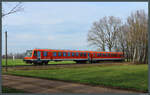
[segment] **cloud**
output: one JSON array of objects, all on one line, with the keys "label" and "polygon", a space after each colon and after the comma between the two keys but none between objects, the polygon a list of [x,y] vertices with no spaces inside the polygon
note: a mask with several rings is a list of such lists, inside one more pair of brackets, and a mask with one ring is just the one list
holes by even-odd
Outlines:
[{"label": "cloud", "polygon": [[[60,48],[67,49],[89,49],[93,50],[96,48],[90,47],[89,47],[86,39],[88,31],[92,25],[93,22],[99,20],[101,17],[106,16],[111,16],[109,15],[120,17],[124,19],[132,12],[138,9],[144,9],[146,12],[148,9],[148,4],[147,2],[143,3],[129,2],[131,3],[118,3],[91,2],[63,2],[57,3],[59,2],[47,2],[43,3],[39,2],[28,2],[23,4],[25,8],[25,11],[20,13],[10,15],[5,18],[3,18],[3,31],[8,30],[8,44],[9,48],[25,48],[23,49],[30,48],[47,48],[62,49]],[[3,40],[3,45],[4,43],[4,39]],[[3,47],[4,49],[4,44]],[[4,34],[3,37],[4,38]]]},{"label": "cloud", "polygon": [[60,24],[64,22],[63,19],[53,18],[52,18],[45,16],[40,17],[42,16],[35,16],[37,15],[31,16],[21,16],[17,15],[19,16],[15,15],[17,16],[11,16],[6,19],[5,17],[3,20],[3,25],[16,26],[20,26],[24,25],[22,26],[27,25],[37,25],[35,24],[42,25],[49,25]]}]

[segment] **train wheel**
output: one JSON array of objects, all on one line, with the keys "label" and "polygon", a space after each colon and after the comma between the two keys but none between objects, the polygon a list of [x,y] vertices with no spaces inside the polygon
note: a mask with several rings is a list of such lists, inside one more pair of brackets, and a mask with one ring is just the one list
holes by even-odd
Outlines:
[{"label": "train wheel", "polygon": [[43,63],[46,65],[48,65],[48,62]]},{"label": "train wheel", "polygon": [[80,61],[74,61],[78,64],[80,64]]},{"label": "train wheel", "polygon": [[35,65],[39,65],[37,63],[33,63]]},{"label": "train wheel", "polygon": [[86,64],[88,62],[86,61],[76,61],[77,64]]},{"label": "train wheel", "polygon": [[43,62],[39,62],[41,63],[38,63],[38,65],[43,65]]}]

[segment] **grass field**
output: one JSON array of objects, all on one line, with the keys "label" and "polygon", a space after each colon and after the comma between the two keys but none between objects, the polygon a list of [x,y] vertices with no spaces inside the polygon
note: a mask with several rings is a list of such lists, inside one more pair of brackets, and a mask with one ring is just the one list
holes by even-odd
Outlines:
[{"label": "grass field", "polygon": [[27,92],[20,90],[8,87],[2,86],[2,93],[27,93]]},{"label": "grass field", "polygon": [[[12,59],[8,59],[7,63],[8,61],[7,65],[8,63],[8,66],[23,65],[33,65],[31,64],[26,64],[25,61],[24,63],[22,59],[16,59],[13,61]],[[67,64],[76,63],[73,61],[62,61],[54,62],[56,61],[51,61],[47,64]],[[2,66],[5,66],[5,59],[3,59],[2,62]]]},{"label": "grass field", "polygon": [[105,66],[101,65],[103,66],[86,67],[76,68],[64,68],[45,70],[27,70],[29,71],[18,70],[9,72],[6,74],[11,74],[15,75],[24,76],[36,77],[41,78],[58,80],[67,81],[73,82],[82,83],[93,85],[97,85],[109,87],[114,87],[126,89],[130,89],[134,90],[147,92],[148,90],[148,65],[114,65],[108,66],[110,65]]}]

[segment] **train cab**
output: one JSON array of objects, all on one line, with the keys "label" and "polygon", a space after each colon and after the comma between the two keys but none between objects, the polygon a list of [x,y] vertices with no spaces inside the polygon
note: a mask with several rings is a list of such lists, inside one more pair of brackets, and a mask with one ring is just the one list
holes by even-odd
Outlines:
[{"label": "train cab", "polygon": [[33,59],[32,56],[33,58],[33,50],[27,50],[24,57],[23,61],[25,61],[27,63],[32,63]]},{"label": "train cab", "polygon": [[35,50],[27,50],[25,54],[25,56],[23,60],[24,61],[29,64],[33,64],[31,63],[36,64],[44,64],[42,63],[48,64],[48,61],[46,60],[41,59],[43,58],[43,51],[38,50],[34,49]]}]

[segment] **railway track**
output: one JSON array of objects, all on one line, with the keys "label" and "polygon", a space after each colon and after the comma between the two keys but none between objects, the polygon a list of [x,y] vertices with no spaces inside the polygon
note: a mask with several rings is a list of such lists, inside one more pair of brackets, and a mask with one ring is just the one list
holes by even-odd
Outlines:
[{"label": "railway track", "polygon": [[[64,66],[78,66],[85,65],[85,66],[89,65],[87,66],[92,65],[96,65],[109,64],[124,64],[127,62],[120,63],[122,62],[113,62],[115,63],[110,62],[108,63],[91,63],[93,64],[87,63],[76,63],[62,64],[55,64],[41,65],[17,65],[11,66],[7,66],[9,68],[13,68],[26,67],[54,67],[54,66],[58,67],[61,66],[59,67]],[[2,66],[2,68],[5,68],[6,66]]]}]

